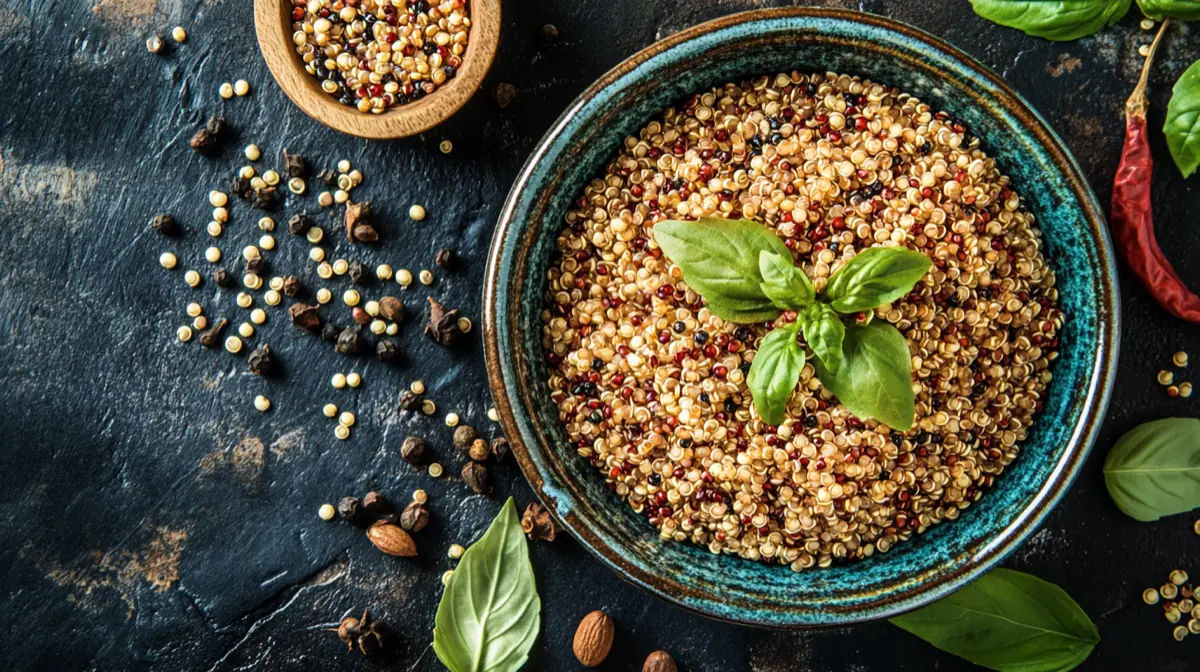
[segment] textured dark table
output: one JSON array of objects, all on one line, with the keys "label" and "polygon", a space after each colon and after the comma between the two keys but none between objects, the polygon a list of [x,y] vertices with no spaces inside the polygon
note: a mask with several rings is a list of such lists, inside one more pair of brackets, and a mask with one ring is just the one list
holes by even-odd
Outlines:
[{"label": "textured dark table", "polygon": [[[430,268],[437,248],[455,247],[465,265],[403,295],[415,315],[428,294],[479,318],[482,270],[495,218],[511,181],[539,137],[569,101],[605,70],[655,39],[714,16],[775,3],[746,0],[529,0],[506,2],[501,49],[485,87],[514,83],[518,100],[503,111],[482,91],[453,119],[419,139],[369,143],[329,131],[306,118],[276,90],[254,44],[250,2],[229,0],[5,0],[0,5],[0,361],[5,373],[0,392],[0,586],[0,666],[13,670],[441,669],[428,646],[449,544],[474,540],[510,494],[523,506],[532,495],[512,461],[493,469],[498,485],[492,497],[470,496],[463,483],[416,474],[398,459],[398,442],[409,433],[428,437],[453,474],[459,465],[441,416],[450,409],[486,432],[494,432],[477,329],[465,351],[453,355],[427,342],[411,317],[400,332],[407,362],[392,369],[365,359],[356,365],[294,329],[279,308],[252,342],[270,342],[285,363],[285,376],[268,382],[246,373],[243,359],[174,340],[187,301],[202,301],[209,316],[241,317],[229,291],[186,288],[182,269],[204,269],[206,191],[227,184],[245,142],[257,142],[271,158],[285,145],[322,167],[347,157],[367,175],[357,195],[378,205],[384,243],[364,254],[334,236],[330,254],[413,269]],[[1119,514],[1104,492],[1100,464],[1117,435],[1143,419],[1200,413],[1200,398],[1168,401],[1153,375],[1182,346],[1200,361],[1200,330],[1167,317],[1123,271],[1123,357],[1109,419],[1084,473],[1041,530],[1006,563],[1064,586],[1097,623],[1104,638],[1086,669],[1196,670],[1200,641],[1173,642],[1168,624],[1138,596],[1177,566],[1200,572],[1193,514],[1140,525]],[[686,670],[951,670],[969,667],[885,623],[817,632],[776,633],[723,624],[677,609],[624,583],[568,538],[531,546],[543,607],[543,633],[528,670],[575,670],[569,642],[578,618],[591,609],[606,608],[618,625],[618,644],[603,669],[637,669],[650,650],[668,649]],[[1062,45],[1029,38],[975,18],[965,2],[836,2],[910,22],[956,44],[999,71],[1042,112],[1074,151],[1102,202],[1107,202],[1122,134],[1121,109],[1141,63],[1135,48],[1149,40],[1134,15],[1095,38]],[[348,525],[318,521],[317,506],[376,486],[404,502],[415,487],[429,490],[435,523],[417,538],[424,555],[414,561],[384,557]],[[1182,181],[1155,132],[1157,229],[1182,276],[1200,289],[1200,180]],[[390,658],[367,662],[321,629],[365,605],[394,625],[400,637]],[[1151,122],[1158,129],[1172,81],[1200,54],[1195,28],[1176,27],[1154,74]],[[193,155],[185,143],[200,121],[216,111],[227,115],[238,137],[212,159]],[[392,411],[400,387],[423,378],[440,408],[435,418],[399,416]],[[231,269],[238,249],[256,238],[252,213],[239,204],[222,244]],[[338,443],[318,408],[329,400],[358,412],[353,439]],[[189,41],[162,57],[146,53],[144,38],[178,24],[188,28]],[[277,271],[300,271],[304,245],[278,230]],[[165,241],[146,226],[157,212],[172,212],[189,229],[185,239]],[[327,381],[334,371],[362,370],[366,383],[356,391],[333,391]],[[251,97],[220,101],[218,84],[244,77],[256,87]],[[181,253],[180,268],[168,274],[156,261],[165,248]],[[558,25],[563,39],[549,48],[537,37],[544,22]],[[263,391],[276,403],[269,415],[255,412],[250,400]],[[429,208],[426,222],[408,222],[405,211],[414,201]],[[436,148],[444,137],[455,143],[448,157]]]}]

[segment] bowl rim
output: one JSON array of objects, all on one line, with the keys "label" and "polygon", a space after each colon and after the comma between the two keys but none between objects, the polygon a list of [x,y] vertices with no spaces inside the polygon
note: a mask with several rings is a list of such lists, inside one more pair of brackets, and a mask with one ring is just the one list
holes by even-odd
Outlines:
[{"label": "bowl rim", "polygon": [[364,113],[339,103],[321,89],[316,79],[305,72],[292,43],[290,25],[290,0],[254,0],[255,31],[258,47],[274,80],[287,97],[309,117],[337,131],[369,139],[393,139],[415,135],[433,128],[453,115],[478,91],[495,58],[501,26],[501,0],[472,0],[468,44],[461,67],[454,78],[419,101],[395,106],[380,114]]},{"label": "bowl rim", "polygon": [[[1102,207],[1073,155],[1040,113],[988,66],[945,41],[907,23],[860,11],[834,8],[790,7],[751,10],[727,15],[692,26],[645,47],[605,73],[578,96],[550,126],[521,169],[500,212],[485,271],[483,305],[485,356],[489,381],[501,425],[520,468],[538,498],[563,529],[621,578],[681,608],[715,619],[736,624],[783,629],[806,629],[848,625],[882,619],[917,609],[960,588],[997,565],[1035,531],[1073,483],[1094,444],[1111,397],[1119,348],[1120,306],[1114,253]],[[926,583],[909,588],[899,597],[865,605],[862,609],[838,613],[838,618],[827,623],[791,620],[780,623],[766,623],[718,612],[692,603],[660,586],[661,577],[644,570],[613,550],[590,529],[589,523],[572,512],[562,515],[556,507],[524,441],[509,392],[499,343],[501,330],[507,327],[498,323],[503,256],[510,230],[524,224],[514,219],[521,193],[528,189],[538,165],[578,111],[594,97],[652,58],[709,33],[748,23],[794,18],[832,19],[864,24],[903,35],[941,52],[987,80],[996,90],[998,103],[1015,116],[1046,151],[1069,184],[1086,219],[1099,261],[1097,320],[1098,353],[1095,364],[1088,373],[1087,387],[1069,443],[1026,507],[956,570],[941,572]]]}]

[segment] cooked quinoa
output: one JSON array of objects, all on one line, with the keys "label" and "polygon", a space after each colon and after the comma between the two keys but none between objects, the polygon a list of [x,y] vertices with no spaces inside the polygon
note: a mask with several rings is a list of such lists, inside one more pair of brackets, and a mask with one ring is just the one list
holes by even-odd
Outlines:
[{"label": "cooked quinoa", "polygon": [[[610,487],[667,538],[705,545],[710,551],[788,565],[799,570],[872,555],[958,514],[981,496],[1017,454],[1049,382],[1062,316],[1034,218],[965,125],[896,89],[846,75],[792,73],[721,86],[690,98],[625,141],[620,153],[577,199],[557,242],[561,256],[550,269],[542,329],[553,399],[578,452],[601,471]],[[756,220],[779,234],[819,292],[837,269],[864,248],[881,245],[904,245],[931,256],[935,266],[907,297],[858,318],[886,320],[903,333],[911,349],[916,425],[905,433],[850,415],[820,384],[811,365],[806,363],[783,425],[767,426],[756,415],[744,379],[768,324],[730,324],[711,314],[652,240],[654,222],[708,216]]]}]

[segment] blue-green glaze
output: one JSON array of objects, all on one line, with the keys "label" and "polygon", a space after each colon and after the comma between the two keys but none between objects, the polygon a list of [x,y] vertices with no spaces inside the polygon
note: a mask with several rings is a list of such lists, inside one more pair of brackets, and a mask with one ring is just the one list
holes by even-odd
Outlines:
[{"label": "blue-green glaze", "polygon": [[[1070,485],[1088,452],[1108,402],[1117,348],[1117,293],[1112,252],[1101,209],[1065,148],[1042,119],[994,73],[955,49],[916,29],[870,15],[836,10],[788,9],[741,13],[692,28],[642,51],[600,79],[560,117],[530,158],[507,200],[492,246],[485,291],[485,329],[490,383],[515,455],[540,498],[578,540],[628,580],[689,609],[718,618],[770,627],[828,626],[883,618],[914,608],[953,591],[1001,560],[1032,532]],[[605,487],[602,476],[574,451],[550,401],[540,337],[540,311],[547,272],[568,204],[614,154],[623,138],[635,133],[670,104],[716,83],[795,69],[857,74],[899,88],[965,121],[1033,209],[1044,235],[1046,255],[1056,272],[1065,324],[1048,399],[1018,457],[980,501],[959,517],[867,560],[803,572],[710,553],[697,545],[661,541],[656,530]]]}]

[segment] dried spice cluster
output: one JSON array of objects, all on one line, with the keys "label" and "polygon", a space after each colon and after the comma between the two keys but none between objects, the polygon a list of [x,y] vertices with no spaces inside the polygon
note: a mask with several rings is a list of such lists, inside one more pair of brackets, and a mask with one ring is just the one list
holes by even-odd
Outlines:
[{"label": "dried spice cluster", "polygon": [[456,76],[468,41],[470,18],[466,0],[292,0],[293,42],[308,72],[319,79],[322,89],[343,104],[356,107],[359,111],[378,114],[393,106],[419,100]]},{"label": "dried spice cluster", "polygon": [[[604,473],[611,488],[669,538],[800,570],[881,552],[971,505],[1016,456],[1050,377],[1062,315],[1033,217],[962,123],[897,90],[849,76],[791,73],[716,88],[667,111],[625,144],[602,178],[592,180],[569,213],[558,243],[562,258],[550,269],[543,332],[554,402],[579,452]],[[833,272],[862,249],[881,244],[901,244],[929,255],[936,265],[907,297],[859,318],[887,320],[903,333],[911,348],[917,424],[906,434],[849,415],[820,385],[810,364],[805,366],[783,425],[766,426],[754,415],[744,379],[760,338],[772,325],[737,326],[713,316],[652,241],[654,222],[706,216],[753,219],[780,235],[820,292]]]}]

